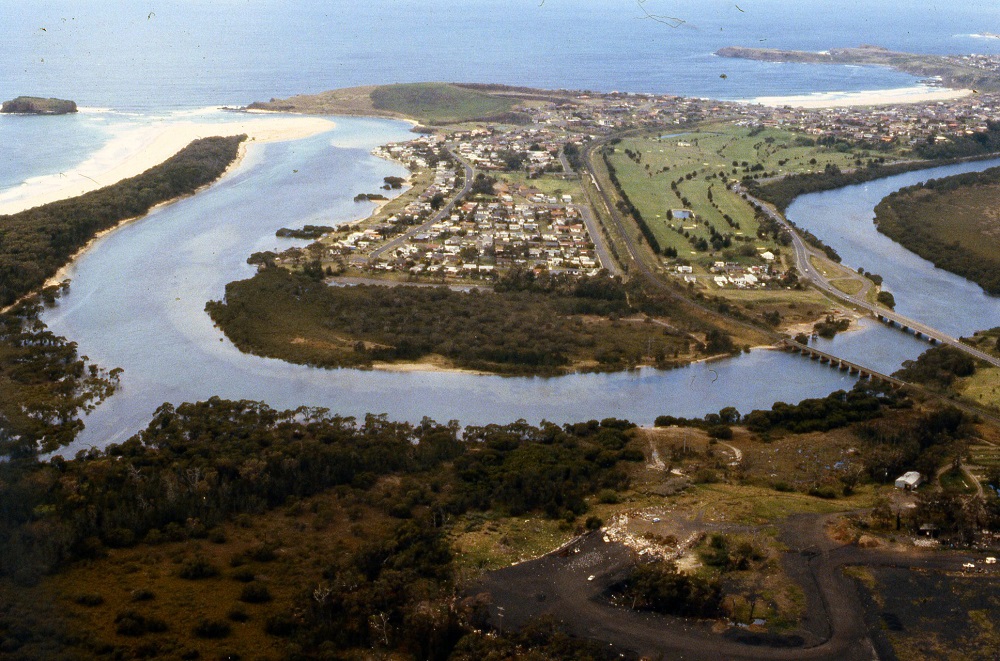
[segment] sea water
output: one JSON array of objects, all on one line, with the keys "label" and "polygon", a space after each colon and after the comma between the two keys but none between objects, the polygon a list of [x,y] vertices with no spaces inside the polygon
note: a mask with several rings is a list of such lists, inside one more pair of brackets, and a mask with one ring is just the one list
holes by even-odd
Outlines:
[{"label": "sea water", "polygon": [[762,63],[714,57],[714,50],[730,45],[819,51],[868,43],[906,51],[928,53],[1000,53],[1000,40],[972,36],[1000,31],[1000,7],[992,0],[945,3],[877,0],[406,0],[224,0],[209,2],[162,0],[155,3],[123,3],[116,0],[55,0],[43,3],[3,3],[0,15],[0,92],[6,99],[19,94],[67,97],[84,105],[143,111],[234,104],[355,85],[424,81],[499,83],[554,88],[665,93],[726,99],[906,87],[917,82],[913,77],[879,68]]}]

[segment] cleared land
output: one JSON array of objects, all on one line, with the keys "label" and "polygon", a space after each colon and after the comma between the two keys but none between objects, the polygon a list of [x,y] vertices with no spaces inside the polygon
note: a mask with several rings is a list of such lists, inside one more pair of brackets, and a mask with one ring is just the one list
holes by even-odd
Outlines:
[{"label": "cleared land", "polygon": [[516,99],[445,83],[413,83],[378,86],[365,86],[328,91],[313,95],[301,95],[250,104],[247,109],[320,114],[332,114],[410,118],[425,124],[448,124],[495,117],[511,111]]},{"label": "cleared land", "polygon": [[[680,256],[706,265],[721,255],[735,260],[779,247],[771,236],[757,236],[760,225],[751,206],[726,188],[729,183],[747,176],[771,179],[793,174],[823,171],[828,165],[844,170],[857,167],[873,157],[870,153],[820,145],[806,136],[781,130],[719,125],[710,125],[689,133],[675,135],[628,138],[615,145],[610,159],[625,192],[644,217],[663,248],[675,248]],[[725,250],[699,249],[695,244],[702,239],[710,245],[713,235],[730,236],[731,246]],[[668,217],[668,210],[688,209],[694,212],[694,218],[676,219]]]}]

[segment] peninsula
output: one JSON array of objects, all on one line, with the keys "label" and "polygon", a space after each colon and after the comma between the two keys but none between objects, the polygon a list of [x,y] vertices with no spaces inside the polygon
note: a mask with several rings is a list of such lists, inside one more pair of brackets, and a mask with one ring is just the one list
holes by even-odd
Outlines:
[{"label": "peninsula", "polygon": [[717,56],[769,62],[878,66],[890,68],[919,77],[939,79],[942,86],[955,89],[971,89],[981,91],[1000,91],[1000,72],[988,57],[974,55],[956,56],[946,55],[916,54],[892,51],[878,46],[862,45],[855,48],[844,48],[815,52],[741,47],[735,46],[723,48],[715,52]]},{"label": "peninsula", "polygon": [[54,98],[45,98],[25,96],[20,96],[12,100],[4,101],[0,108],[0,112],[11,114],[27,114],[56,115],[69,114],[78,112],[77,105],[74,101]]}]

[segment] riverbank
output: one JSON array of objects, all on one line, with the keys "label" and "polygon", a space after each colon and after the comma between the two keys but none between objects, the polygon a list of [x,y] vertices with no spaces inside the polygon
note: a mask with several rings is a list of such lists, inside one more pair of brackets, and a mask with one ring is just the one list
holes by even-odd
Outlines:
[{"label": "riverbank", "polygon": [[172,157],[193,141],[203,137],[246,134],[249,142],[267,143],[301,139],[332,130],[336,125],[328,119],[316,117],[282,117],[272,116],[255,116],[251,119],[223,122],[166,122],[138,128],[111,142],[73,171],[33,181],[0,194],[0,215],[15,213],[56,201],[79,196],[140,174]]},{"label": "riverbank", "polygon": [[813,109],[843,107],[881,106],[952,100],[962,98],[974,93],[972,89],[954,89],[924,85],[893,89],[852,92],[828,92],[803,95],[758,97],[747,100],[747,103],[773,107],[781,107],[786,106]]}]

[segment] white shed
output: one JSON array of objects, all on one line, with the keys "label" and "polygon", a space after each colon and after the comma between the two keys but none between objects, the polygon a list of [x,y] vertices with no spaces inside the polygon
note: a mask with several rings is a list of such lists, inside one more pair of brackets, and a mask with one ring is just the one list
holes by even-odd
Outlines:
[{"label": "white shed", "polygon": [[917,488],[923,481],[923,477],[919,472],[913,471],[909,471],[895,480],[895,487],[907,490],[912,490]]}]

